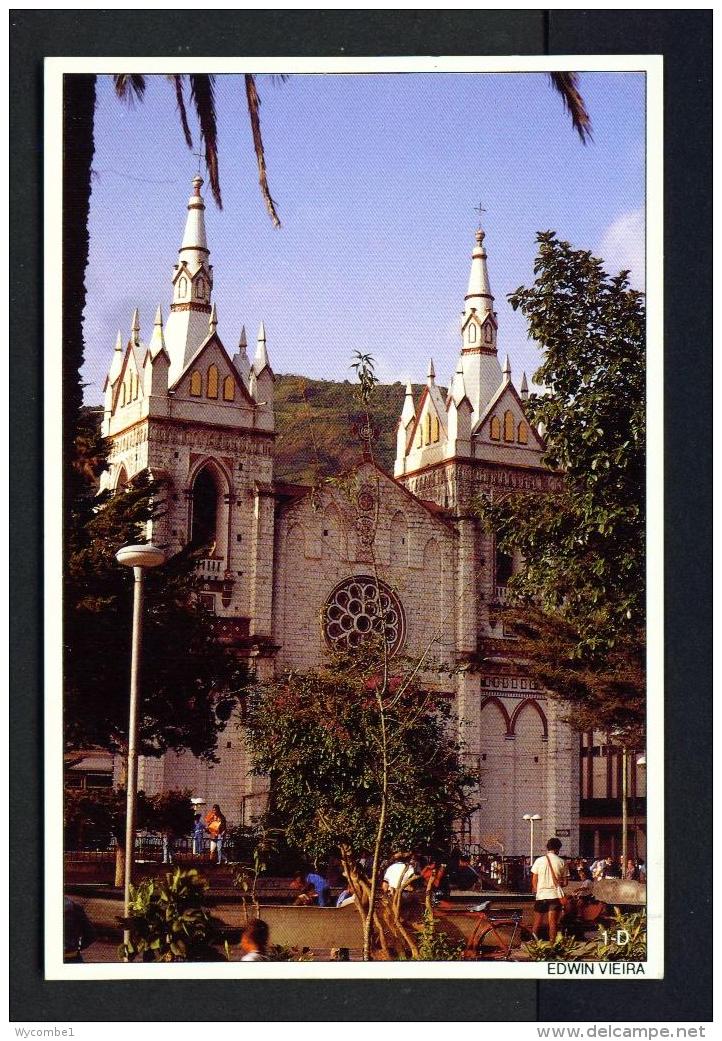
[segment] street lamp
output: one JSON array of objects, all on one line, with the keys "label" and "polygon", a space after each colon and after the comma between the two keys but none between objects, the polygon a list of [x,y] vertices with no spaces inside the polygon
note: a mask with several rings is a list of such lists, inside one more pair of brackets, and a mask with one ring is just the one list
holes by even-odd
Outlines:
[{"label": "street lamp", "polygon": [[535,822],[542,819],[539,814],[524,814],[522,819],[529,822],[530,828],[530,873],[534,858],[534,830]]},{"label": "street lamp", "polygon": [[124,931],[124,945],[130,945],[130,930],[127,924],[130,906],[130,889],[134,855],[137,782],[137,714],[139,695],[139,682],[142,647],[142,623],[144,570],[164,564],[165,552],[151,544],[125,546],[117,552],[116,559],[121,565],[132,567],[134,571],[134,583],[130,691],[127,766],[127,781],[124,911],[126,923]]}]

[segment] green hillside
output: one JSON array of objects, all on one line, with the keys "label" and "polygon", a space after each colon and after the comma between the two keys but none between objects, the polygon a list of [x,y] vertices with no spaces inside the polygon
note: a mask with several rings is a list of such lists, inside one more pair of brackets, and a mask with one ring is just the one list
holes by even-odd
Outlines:
[{"label": "green hillside", "polygon": [[[276,421],[276,477],[283,480],[302,482],[313,480],[314,473],[331,474],[344,470],[359,461],[363,448],[357,429],[363,418],[355,393],[355,385],[348,381],[338,382],[311,379],[294,375],[279,375],[275,383]],[[372,419],[375,431],[374,449],[377,462],[386,470],[392,471],[396,450],[396,430],[404,399],[405,386],[398,382],[393,384],[379,384],[375,390]],[[417,403],[423,386],[414,385],[414,396]]]}]

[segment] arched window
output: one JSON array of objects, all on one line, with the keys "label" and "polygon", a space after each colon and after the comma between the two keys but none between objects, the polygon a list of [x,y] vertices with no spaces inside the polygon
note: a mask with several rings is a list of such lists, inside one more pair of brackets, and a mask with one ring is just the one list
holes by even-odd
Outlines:
[{"label": "arched window", "polygon": [[477,338],[477,333],[476,324],[472,321],[469,326],[468,331],[468,343],[475,343]]},{"label": "arched window", "polygon": [[426,413],[425,422],[425,444],[429,444],[431,442],[432,422],[432,416],[430,411]]},{"label": "arched window", "polygon": [[488,319],[484,326],[484,339],[487,344],[491,344],[493,340],[493,330],[491,321]]},{"label": "arched window", "polygon": [[235,400],[235,382],[232,376],[228,374],[223,381],[223,400],[231,402]]},{"label": "arched window", "polygon": [[202,394],[202,377],[200,371],[194,370],[190,378],[190,396],[200,397]]},{"label": "arched window", "polygon": [[498,548],[497,547],[495,560],[496,572],[496,578],[495,583],[497,587],[506,587],[513,574],[513,557],[509,554]]},{"label": "arched window", "polygon": [[191,541],[194,546],[209,546],[212,553],[215,548],[217,537],[217,527],[220,495],[217,481],[211,467],[205,466],[200,472],[195,480],[192,493],[192,519],[191,528],[192,534]]},{"label": "arched window", "polygon": [[199,299],[204,299],[206,292],[206,287],[204,279],[200,278],[198,281],[196,287],[196,294]]},{"label": "arched window", "polygon": [[438,416],[434,415],[432,418],[431,433],[431,439],[433,443],[438,443],[440,436],[440,422]]},{"label": "arched window", "polygon": [[218,384],[219,380],[217,367],[215,365],[211,365],[208,370],[207,379],[207,397],[215,399],[218,398]]},{"label": "arched window", "polygon": [[513,414],[510,410],[506,410],[504,417],[504,437],[505,441],[512,442],[515,440],[516,426]]},{"label": "arched window", "polygon": [[518,425],[518,442],[521,444],[528,444],[528,429],[526,423],[521,420]]},{"label": "arched window", "polygon": [[133,400],[136,400],[138,398],[139,390],[139,376],[137,372],[133,377]]},{"label": "arched window", "polygon": [[490,438],[497,441],[501,440],[501,427],[499,417],[495,415],[491,417],[490,426]]},{"label": "arched window", "polygon": [[115,487],[116,491],[122,491],[126,488],[128,483],[128,479],[127,472],[125,466],[121,466],[119,473],[117,478]]},{"label": "arched window", "polygon": [[120,404],[122,408],[126,404],[127,392],[126,383],[124,381],[121,387],[121,397]]},{"label": "arched window", "polygon": [[178,294],[180,298],[185,298],[187,294],[187,280],[184,276],[179,280],[178,289]]}]

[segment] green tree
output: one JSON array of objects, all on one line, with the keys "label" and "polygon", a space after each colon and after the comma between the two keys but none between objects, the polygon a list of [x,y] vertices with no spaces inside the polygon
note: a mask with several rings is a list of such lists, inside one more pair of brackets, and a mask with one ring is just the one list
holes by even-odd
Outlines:
[{"label": "green tree", "polygon": [[[90,480],[72,505],[70,529],[66,550],[66,576],[64,606],[64,733],[66,750],[98,745],[123,755],[127,750],[129,670],[132,614],[132,571],[118,565],[114,554],[125,544],[145,541],[147,520],[163,512],[163,489],[143,472],[121,494],[96,496]],[[247,676],[246,667],[217,640],[212,620],[201,608],[195,595],[194,555],[186,549],[146,576],[143,662],[138,737],[140,755],[159,756],[168,750],[189,750],[195,755],[215,762],[216,739],[241,699]]]},{"label": "green tree", "polygon": [[546,494],[516,493],[493,502],[479,501],[479,511],[497,535],[499,549],[522,551],[523,567],[510,583],[509,621],[520,638],[518,652],[545,688],[571,703],[571,720],[580,726],[615,727],[637,741],[644,717],[645,553],[645,315],[643,294],[631,288],[625,271],[611,278],[603,269],[603,262],[587,251],[574,249],[552,232],[539,233],[534,285],[510,293],[510,303],[527,317],[530,335],[543,350],[543,362],[534,379],[546,392],[530,396],[526,411],[533,425],[544,424],[547,464],[559,472],[559,488]]},{"label": "green tree", "polygon": [[271,777],[271,800],[266,823],[284,828],[287,840],[314,861],[338,850],[364,924],[372,919],[376,945],[386,952],[391,948],[413,954],[417,947],[399,915],[398,903],[386,894],[372,892],[375,874],[368,878],[357,868],[361,852],[377,850],[376,865],[396,849],[447,848],[455,822],[468,811],[468,797],[475,782],[462,766],[460,745],[455,738],[449,699],[426,691],[418,680],[418,663],[393,660],[387,679],[385,655],[368,642],[359,656],[334,657],[327,667],[305,672],[291,672],[255,690],[249,698],[246,725],[254,772]]}]

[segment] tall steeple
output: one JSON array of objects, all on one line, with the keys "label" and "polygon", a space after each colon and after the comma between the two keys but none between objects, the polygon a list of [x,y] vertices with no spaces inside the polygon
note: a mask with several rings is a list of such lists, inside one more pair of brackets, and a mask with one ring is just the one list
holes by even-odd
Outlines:
[{"label": "tall steeple", "polygon": [[497,353],[497,322],[487,265],[488,258],[484,242],[486,233],[480,228],[476,231],[467,292],[465,297],[461,331],[462,340],[460,360],[466,394],[472,406],[472,426],[477,422],[502,382],[503,376]]},{"label": "tall steeple", "polygon": [[480,228],[476,230],[475,245],[472,254],[472,261],[467,292],[465,299],[465,319],[474,309],[482,322],[487,313],[493,313],[494,307],[494,298],[491,291],[487,266],[487,254],[484,246],[485,232]]},{"label": "tall steeple", "polygon": [[205,224],[205,204],[201,191],[203,179],[197,174],[192,181],[193,190],[187,204],[187,214],[184,232],[172,278],[173,297],[165,332],[166,345],[171,361],[170,377],[171,383],[175,381],[209,333],[209,320],[212,309],[213,268],[209,261],[209,252]]}]

